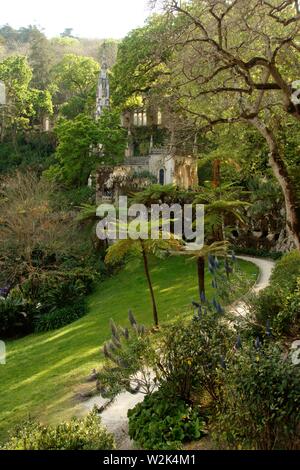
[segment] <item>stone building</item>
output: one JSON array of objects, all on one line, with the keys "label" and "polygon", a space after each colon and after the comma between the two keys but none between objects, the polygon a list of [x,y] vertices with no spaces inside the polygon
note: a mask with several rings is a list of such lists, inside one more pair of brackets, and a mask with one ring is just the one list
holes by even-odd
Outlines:
[{"label": "stone building", "polygon": [[[124,194],[129,191],[143,189],[154,182],[163,185],[173,184],[185,189],[196,186],[198,182],[196,158],[192,154],[179,155],[172,144],[172,131],[168,125],[169,117],[167,112],[152,104],[144,108],[125,111],[121,117],[122,125],[128,131],[128,141],[123,164],[112,167],[104,166],[98,168],[96,178],[97,201],[106,200],[115,200],[120,194]],[[105,63],[101,70],[98,84],[96,106],[96,119],[100,117],[104,109],[109,106],[109,79]]]}]

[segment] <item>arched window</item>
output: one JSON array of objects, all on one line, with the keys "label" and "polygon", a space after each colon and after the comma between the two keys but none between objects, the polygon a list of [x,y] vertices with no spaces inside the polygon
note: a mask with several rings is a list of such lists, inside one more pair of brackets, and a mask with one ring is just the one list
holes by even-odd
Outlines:
[{"label": "arched window", "polygon": [[157,125],[160,125],[158,126],[162,125],[162,113],[160,109],[159,109],[157,113]]},{"label": "arched window", "polygon": [[142,127],[143,126],[147,126],[147,112],[144,110],[140,110],[142,111],[135,111],[134,114],[133,120],[134,126]]},{"label": "arched window", "polygon": [[159,183],[160,185],[164,185],[165,183],[165,171],[164,169],[160,169],[159,172]]}]

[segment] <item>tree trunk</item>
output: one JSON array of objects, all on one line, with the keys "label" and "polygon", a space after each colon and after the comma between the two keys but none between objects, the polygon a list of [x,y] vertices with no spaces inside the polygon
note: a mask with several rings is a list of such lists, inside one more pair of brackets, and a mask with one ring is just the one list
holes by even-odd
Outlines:
[{"label": "tree trunk", "polygon": [[198,279],[199,295],[200,300],[203,294],[204,296],[205,294],[205,258],[203,257],[198,257],[197,260],[197,265]]},{"label": "tree trunk", "polygon": [[141,245],[142,249],[142,253],[144,265],[144,268],[147,280],[151,298],[153,314],[154,322],[154,323],[157,328],[159,324],[157,308],[155,299],[154,292],[151,280],[148,263],[147,253],[146,253],[144,244],[142,240],[140,240]]},{"label": "tree trunk", "polygon": [[220,181],[221,177],[220,175],[221,161],[218,159],[217,159],[213,161],[213,177],[212,184],[213,188],[216,188],[220,186]]},{"label": "tree trunk", "polygon": [[285,199],[286,219],[287,228],[291,235],[297,249],[300,250],[300,210],[297,206],[297,200],[293,183],[288,173],[288,171],[281,156],[279,146],[273,132],[263,123],[256,118],[252,120],[253,125],[258,129],[261,134],[266,140],[268,144],[270,152],[269,155],[269,162],[275,176],[282,190]]}]

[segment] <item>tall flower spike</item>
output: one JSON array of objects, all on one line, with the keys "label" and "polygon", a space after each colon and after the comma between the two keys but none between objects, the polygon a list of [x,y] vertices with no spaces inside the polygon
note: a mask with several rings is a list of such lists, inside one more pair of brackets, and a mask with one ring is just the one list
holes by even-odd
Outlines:
[{"label": "tall flower spike", "polygon": [[221,356],[220,360],[220,364],[223,369],[226,370],[227,367],[226,364],[224,356]]},{"label": "tall flower spike", "polygon": [[137,322],[134,316],[132,311],[130,310],[129,309],[128,316],[129,320],[132,327],[136,327],[137,326]]},{"label": "tall flower spike", "polygon": [[118,341],[119,339],[119,335],[117,327],[114,321],[111,318],[110,323],[110,325],[113,338],[114,336]]},{"label": "tall flower spike", "polygon": [[212,303],[212,304],[215,309],[217,310],[218,308],[218,303],[214,297]]},{"label": "tall flower spike", "polygon": [[257,337],[255,341],[255,347],[256,349],[260,349],[260,348],[262,344],[259,337]]},{"label": "tall flower spike", "polygon": [[272,335],[270,323],[270,320],[267,320],[266,327],[266,335],[269,337],[273,336]]},{"label": "tall flower spike", "polygon": [[219,314],[223,314],[224,312],[224,310],[220,304],[221,303],[217,303],[217,313]]},{"label": "tall flower spike", "polygon": [[242,347],[242,343],[240,335],[238,335],[237,342],[236,340],[235,347],[237,349],[241,349]]}]

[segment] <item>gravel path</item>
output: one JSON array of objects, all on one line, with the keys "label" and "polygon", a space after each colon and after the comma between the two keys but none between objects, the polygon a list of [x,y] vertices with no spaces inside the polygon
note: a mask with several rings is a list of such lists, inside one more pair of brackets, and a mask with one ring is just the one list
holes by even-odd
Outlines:
[{"label": "gravel path", "polygon": [[[127,392],[119,395],[101,414],[102,422],[107,428],[111,432],[115,435],[117,448],[121,450],[130,450],[134,449],[133,443],[128,436],[128,428],[127,411],[133,407],[144,399],[144,395],[140,393],[133,395]],[[240,256],[237,258],[251,262],[259,267],[260,271],[259,277],[253,289],[256,293],[268,286],[271,274],[275,264],[272,260],[258,258],[247,256]],[[106,404],[108,402],[100,396],[96,396],[83,403],[84,408],[89,411],[93,409],[94,405],[100,407]],[[247,306],[242,302],[237,302],[234,306],[234,311],[242,315],[247,314]]]},{"label": "gravel path", "polygon": [[276,263],[272,260],[247,256],[238,256],[238,258],[247,261],[251,262],[259,267],[260,271],[260,273],[257,281],[253,289],[256,292],[260,292],[258,291],[262,290],[268,286],[272,272],[273,269]]}]

